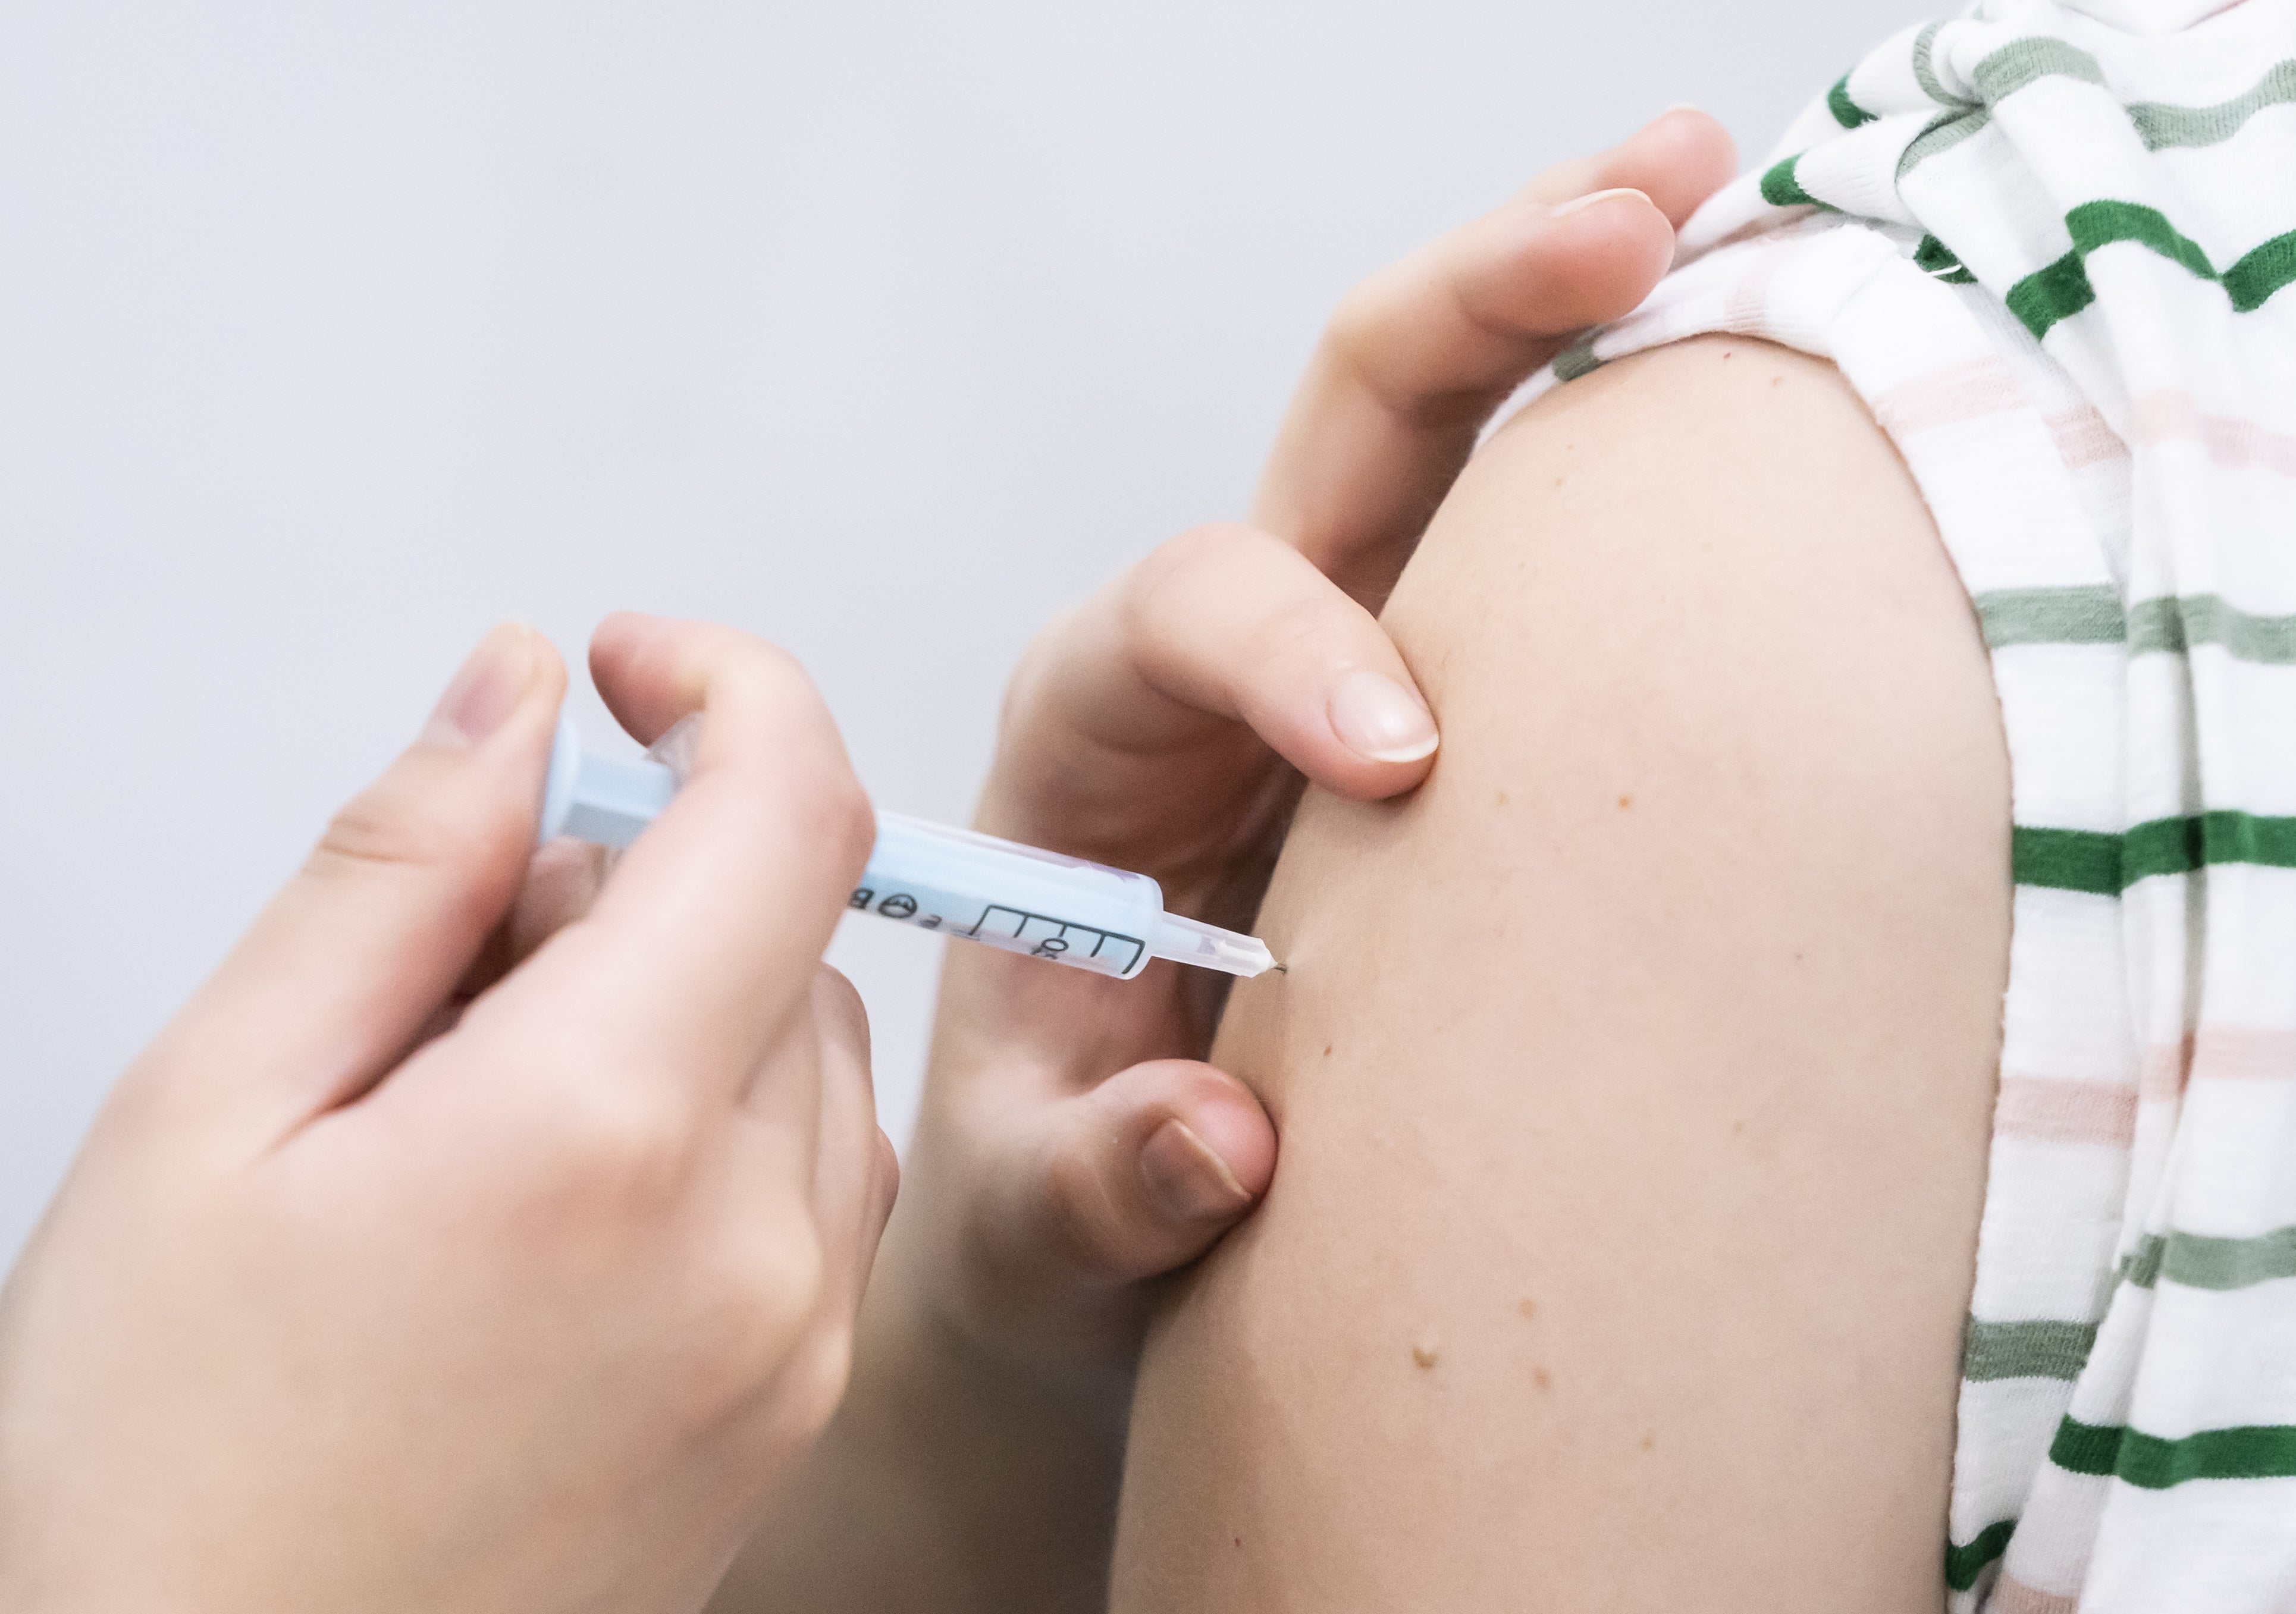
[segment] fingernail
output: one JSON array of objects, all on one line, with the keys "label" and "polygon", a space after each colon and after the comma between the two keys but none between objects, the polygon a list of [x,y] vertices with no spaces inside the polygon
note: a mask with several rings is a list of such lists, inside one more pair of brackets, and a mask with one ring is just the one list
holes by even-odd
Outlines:
[{"label": "fingernail", "polygon": [[503,624],[489,632],[456,674],[434,709],[421,734],[424,741],[457,746],[475,745],[497,730],[516,709],[532,680],[536,661],[533,630],[521,624]]},{"label": "fingernail", "polygon": [[1570,200],[1554,207],[1548,215],[1550,218],[1560,219],[1587,209],[1624,198],[1635,198],[1650,206],[1650,198],[1640,190],[1629,187],[1616,187],[1599,191]]},{"label": "fingernail", "polygon": [[1426,757],[1437,749],[1439,735],[1430,711],[1417,698],[1393,680],[1366,669],[1357,669],[1341,677],[1330,696],[1329,717],[1335,733],[1350,750],[1371,760],[1388,763],[1408,762]]},{"label": "fingernail", "polygon": [[1171,1221],[1184,1223],[1223,1222],[1234,1217],[1251,1202],[1251,1197],[1227,1166],[1188,1126],[1175,1118],[1168,1120],[1152,1134],[1140,1153],[1141,1172],[1151,1194]]},{"label": "fingernail", "polygon": [[1681,111],[1704,112],[1704,109],[1696,102],[1685,101],[1675,103],[1666,108],[1660,117]]}]

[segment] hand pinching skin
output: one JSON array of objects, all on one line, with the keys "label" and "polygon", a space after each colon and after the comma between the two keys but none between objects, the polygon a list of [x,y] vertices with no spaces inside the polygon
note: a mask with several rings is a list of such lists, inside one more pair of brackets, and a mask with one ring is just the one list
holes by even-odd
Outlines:
[{"label": "hand pinching skin", "polygon": [[[1587,326],[1629,312],[1671,265],[1675,228],[1734,170],[1730,138],[1710,117],[1677,109],[1611,151],[1550,169],[1506,206],[1371,277],[1346,299],[1318,345],[1283,424],[1247,523],[1204,527],[1177,537],[1039,636],[1013,676],[977,823],[985,832],[1151,875],[1173,912],[1248,929],[1298,794],[1306,783],[1365,801],[1413,790],[1437,763],[1438,723],[1375,614],[1485,425],[1520,382]],[[1209,1249],[1260,1200],[1277,1172],[1275,1124],[1247,1086],[1205,1061],[1226,984],[1160,965],[1124,985],[965,949],[947,958],[926,1094],[903,1196],[866,1312],[853,1394],[789,1509],[770,1521],[718,1604],[718,1609],[1079,1610],[1102,1607],[1133,1365],[1160,1279]],[[1286,975],[1271,971],[1235,991],[1283,991]]]}]

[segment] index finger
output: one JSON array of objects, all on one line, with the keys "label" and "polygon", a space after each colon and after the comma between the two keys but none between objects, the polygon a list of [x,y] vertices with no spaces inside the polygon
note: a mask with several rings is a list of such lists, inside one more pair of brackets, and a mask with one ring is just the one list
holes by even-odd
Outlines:
[{"label": "index finger", "polygon": [[1610,152],[1550,168],[1507,206],[1444,237],[1370,278],[1345,299],[1321,341],[1288,412],[1252,508],[1252,524],[1288,538],[1357,599],[1376,610],[1488,421],[1514,389],[1581,330],[1631,311],[1671,266],[1675,227],[1729,176],[1736,158],[1727,133],[1705,113],[1678,108]]},{"label": "index finger", "polygon": [[873,846],[874,820],[825,707],[802,669],[786,653],[726,627],[624,615],[603,624],[593,643],[593,676],[611,709],[643,740],[694,712],[701,715],[693,770],[668,807],[623,856],[589,912],[560,931],[501,987],[502,1012],[525,1008],[578,1020],[584,1034],[613,1053],[636,1056],[652,1078],[684,1068],[732,1096],[745,1091],[757,1061],[804,1007],[820,957]]}]

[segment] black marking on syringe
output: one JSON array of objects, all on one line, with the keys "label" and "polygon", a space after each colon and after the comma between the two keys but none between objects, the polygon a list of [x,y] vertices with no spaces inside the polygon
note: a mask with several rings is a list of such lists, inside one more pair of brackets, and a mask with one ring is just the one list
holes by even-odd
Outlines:
[{"label": "black marking on syringe", "polygon": [[1111,942],[1128,945],[1134,951],[1119,973],[1128,972],[1146,951],[1144,942],[1140,938],[1073,923],[1054,915],[1033,913],[999,905],[990,905],[972,929],[959,932],[977,939],[993,914],[1009,914],[1013,922],[1008,933],[1013,939],[1021,939],[1032,921],[1053,928],[1054,935],[1045,938],[1031,952],[1031,955],[1057,959],[1072,949],[1068,938],[1071,931],[1095,936],[1096,939],[1086,958],[1099,959],[1103,948]]}]

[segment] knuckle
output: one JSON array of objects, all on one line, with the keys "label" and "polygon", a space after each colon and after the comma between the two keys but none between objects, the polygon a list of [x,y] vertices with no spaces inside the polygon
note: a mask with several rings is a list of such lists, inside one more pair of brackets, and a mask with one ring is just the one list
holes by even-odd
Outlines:
[{"label": "knuckle", "polygon": [[798,1320],[812,1317],[821,1309],[829,1287],[830,1273],[826,1249],[808,1218],[793,1232],[770,1241],[768,1255],[750,1264],[750,1282],[746,1286],[751,1314],[768,1324],[786,1329]]},{"label": "knuckle", "polygon": [[411,759],[338,809],[307,860],[306,870],[323,878],[396,869],[409,870],[523,863],[532,830],[514,815],[491,810],[493,803],[459,799],[439,782],[408,775],[419,768]]},{"label": "knuckle", "polygon": [[1339,299],[1326,324],[1325,339],[1330,345],[1343,349],[1361,342],[1368,332],[1376,327],[1381,299],[1381,274],[1377,273],[1355,283]]},{"label": "knuckle", "polygon": [[791,1389],[791,1413],[808,1434],[817,1433],[832,1418],[843,1399],[850,1381],[855,1329],[850,1320],[840,1316],[817,1326],[792,1364]]},{"label": "knuckle", "polygon": [[835,968],[824,964],[816,971],[813,1010],[824,1044],[858,1058],[865,1073],[868,1065],[870,1027],[865,1004],[850,979]]},{"label": "knuckle", "polygon": [[1167,540],[1132,569],[1121,601],[1120,619],[1126,639],[1136,647],[1152,645],[1166,637],[1175,620],[1198,615],[1195,606],[1207,588],[1215,588],[1234,573],[1246,553],[1263,536],[1248,527],[1234,523],[1211,523],[1196,527]]},{"label": "knuckle", "polygon": [[1359,283],[1341,299],[1324,333],[1321,353],[1331,367],[1385,414],[1401,423],[1420,428],[1453,428],[1479,420],[1497,401],[1485,384],[1460,382],[1428,366],[1428,343],[1435,326],[1461,316],[1483,328],[1494,340],[1510,336],[1513,321],[1487,318],[1468,306],[1472,290],[1447,243],[1456,248],[1456,238],[1447,238]]},{"label": "knuckle", "polygon": [[1253,656],[1264,665],[1299,660],[1323,661],[1355,659],[1349,653],[1356,648],[1356,619],[1361,609],[1335,587],[1292,593],[1268,607],[1258,619]]},{"label": "knuckle", "polygon": [[873,1211],[874,1225],[882,1229],[898,1200],[902,1179],[902,1167],[898,1151],[888,1135],[881,1128],[876,1131],[873,1144],[873,1183],[875,1192]]},{"label": "knuckle", "polygon": [[1257,536],[1252,529],[1239,523],[1200,524],[1162,543],[1136,570],[1141,596],[1149,596],[1177,580],[1195,580],[1209,573],[1216,574],[1226,568],[1237,553]]},{"label": "knuckle", "polygon": [[1382,269],[1350,288],[1340,299],[1327,323],[1323,340],[1328,352],[1346,372],[1363,377],[1377,369],[1375,361],[1390,341],[1396,269]]},{"label": "knuckle", "polygon": [[705,1291],[689,1329],[686,1374],[693,1417],[697,1422],[712,1422],[782,1380],[801,1359],[828,1287],[827,1264],[822,1248],[808,1222],[778,1219],[746,1236],[727,1234],[712,1260],[705,1262],[699,1281]]},{"label": "knuckle", "polygon": [[786,1340],[820,1308],[830,1277],[825,1249],[810,1217],[792,1207],[788,1214],[767,1217],[728,1234],[721,1254],[721,1288],[726,1303],[751,1336]]},{"label": "knuckle", "polygon": [[856,776],[848,769],[840,768],[836,787],[824,805],[838,851],[857,866],[865,864],[875,847],[876,825],[873,804]]},{"label": "knuckle", "polygon": [[857,870],[865,864],[874,845],[876,828],[873,805],[842,755],[824,755],[815,758],[810,765],[791,769],[785,777],[802,833]]},{"label": "knuckle", "polygon": [[788,716],[793,709],[809,710],[821,705],[819,692],[800,660],[781,646],[732,630],[725,630],[723,645],[704,683],[703,703],[705,709],[725,699],[768,713]]},{"label": "knuckle", "polygon": [[742,636],[743,660],[740,675],[754,692],[754,697],[768,709],[787,715],[813,711],[823,704],[819,691],[805,667],[793,654],[778,645]]},{"label": "knuckle", "polygon": [[324,873],[375,867],[432,865],[447,860],[454,837],[451,828],[385,785],[376,785],[341,807],[330,821],[311,855],[313,870]]},{"label": "knuckle", "polygon": [[694,1130],[683,1105],[672,1096],[677,1086],[667,1077],[657,1082],[628,1070],[614,1070],[558,1084],[548,1101],[548,1157],[566,1190],[590,1202],[658,1205],[675,1200],[683,1190],[695,1151]]},{"label": "knuckle", "polygon": [[1250,614],[1249,631],[1239,635],[1229,661],[1230,674],[1237,688],[1271,693],[1319,689],[1339,669],[1363,661],[1363,647],[1349,618],[1353,604],[1334,587],[1288,588],[1280,594],[1257,602]]}]

